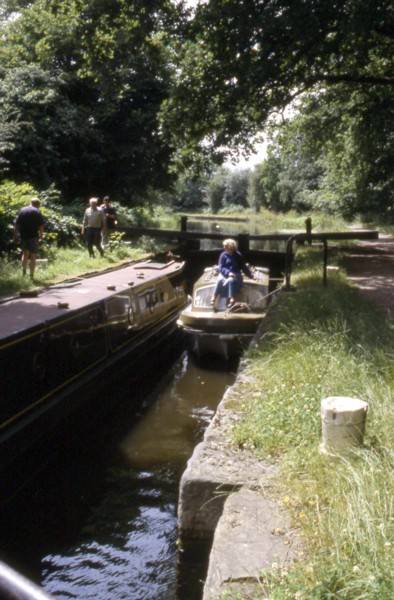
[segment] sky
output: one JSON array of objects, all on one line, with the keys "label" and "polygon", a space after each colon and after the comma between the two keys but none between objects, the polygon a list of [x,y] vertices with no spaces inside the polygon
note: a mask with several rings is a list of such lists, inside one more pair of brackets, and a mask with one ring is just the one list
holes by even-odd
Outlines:
[{"label": "sky", "polygon": [[258,164],[262,162],[266,156],[267,148],[267,142],[263,141],[263,142],[256,143],[255,147],[256,151],[255,153],[246,158],[241,157],[234,163],[233,161],[229,160],[224,163],[225,167],[232,170],[239,169],[252,169]]}]

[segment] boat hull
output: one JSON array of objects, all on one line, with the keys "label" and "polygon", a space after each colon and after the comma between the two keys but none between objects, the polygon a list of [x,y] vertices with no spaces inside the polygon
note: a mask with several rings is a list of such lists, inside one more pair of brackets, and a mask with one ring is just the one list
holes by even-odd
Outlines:
[{"label": "boat hull", "polygon": [[[169,354],[181,346],[181,333],[175,324],[179,313],[186,303],[186,297],[179,285],[179,270],[172,276],[152,275],[145,281],[124,287],[120,292],[56,319],[19,332],[3,340],[0,349],[2,387],[0,415],[0,466],[1,478],[0,503],[6,502],[49,461],[53,450],[65,439],[76,435],[79,426],[90,427],[97,418],[101,418],[128,394],[123,385],[128,384],[131,394],[147,374],[166,361]],[[116,390],[118,381],[122,381],[122,392]]]},{"label": "boat hull", "polygon": [[54,452],[65,444],[69,444],[97,422],[101,420],[120,403],[131,398],[137,403],[136,392],[144,379],[150,375],[152,368],[156,370],[167,363],[170,355],[179,351],[184,342],[177,327],[176,314],[170,316],[163,324],[153,329],[137,343],[131,343],[118,352],[111,355],[48,399],[42,406],[11,425],[0,435],[1,479],[0,504],[8,501],[27,483],[52,460]]},{"label": "boat hull", "polygon": [[217,296],[216,288],[217,274],[215,268],[207,268],[194,285],[193,296],[188,306],[182,311],[178,320],[178,325],[190,338],[193,351],[200,357],[206,354],[215,354],[227,360],[240,355],[250,342],[265,317],[268,304],[269,275],[267,269],[255,269],[253,278],[245,278],[236,302],[230,309],[226,305],[226,298]]},{"label": "boat hull", "polygon": [[249,313],[213,312],[215,311],[199,312],[196,311],[190,306],[183,310],[177,323],[187,331],[187,328],[207,333],[224,334],[254,334],[265,316],[265,313]]},{"label": "boat hull", "polygon": [[202,331],[182,326],[182,330],[188,335],[192,351],[199,359],[205,356],[214,355],[218,356],[226,361],[239,357],[242,353],[249,345],[254,336],[254,333],[219,333]]}]

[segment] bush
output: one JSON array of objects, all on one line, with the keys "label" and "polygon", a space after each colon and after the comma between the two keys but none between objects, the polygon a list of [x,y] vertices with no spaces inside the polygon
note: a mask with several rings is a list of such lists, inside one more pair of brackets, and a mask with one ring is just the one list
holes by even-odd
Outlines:
[{"label": "bush", "polygon": [[71,245],[75,243],[79,236],[79,223],[74,217],[64,215],[59,191],[52,185],[46,190],[39,192],[27,183],[18,184],[11,181],[4,181],[0,186],[0,252],[6,252],[11,253],[15,246],[13,240],[13,223],[20,210],[25,206],[29,205],[32,197],[39,197],[42,203],[41,207],[41,211],[45,219],[45,233],[44,248],[55,244],[59,246]]}]

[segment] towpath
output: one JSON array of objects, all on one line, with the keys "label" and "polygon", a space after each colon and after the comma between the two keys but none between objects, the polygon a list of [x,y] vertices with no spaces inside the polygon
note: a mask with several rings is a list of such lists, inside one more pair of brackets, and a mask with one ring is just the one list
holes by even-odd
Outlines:
[{"label": "towpath", "polygon": [[386,234],[380,234],[378,240],[374,240],[361,242],[354,248],[346,252],[344,263],[349,279],[360,289],[361,293],[379,305],[386,313],[390,317],[394,317],[394,237]]}]

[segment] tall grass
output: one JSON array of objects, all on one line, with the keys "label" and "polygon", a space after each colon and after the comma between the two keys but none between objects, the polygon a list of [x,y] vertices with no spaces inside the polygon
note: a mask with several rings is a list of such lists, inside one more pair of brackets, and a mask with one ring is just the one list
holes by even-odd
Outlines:
[{"label": "tall grass", "polygon": [[[320,274],[311,266],[309,257],[299,268],[296,293],[283,296],[271,318],[269,333],[263,336],[258,347],[250,351],[248,370],[255,382],[247,392],[249,399],[245,404],[243,418],[233,433],[237,443],[254,449],[260,456],[279,462],[281,471],[278,493],[280,500],[289,510],[304,539],[304,550],[291,568],[267,572],[262,578],[271,599],[297,598],[314,599],[339,598],[387,600],[394,597],[394,582],[392,577],[394,512],[393,450],[394,354],[393,324],[376,308],[362,299],[357,291],[349,286],[342,274],[332,277],[326,290],[322,287]],[[320,400],[331,395],[347,395],[361,398],[369,403],[367,429],[364,447],[344,457],[328,458],[319,454],[318,449],[320,435]]]},{"label": "tall grass", "polygon": [[305,231],[305,219],[311,216],[313,231],[346,230],[349,224],[341,217],[324,213],[316,212],[301,214],[294,211],[289,211],[285,213],[275,213],[266,209],[262,209],[258,214],[251,217],[256,224],[262,227],[266,230],[272,231],[285,230],[296,230]]}]

